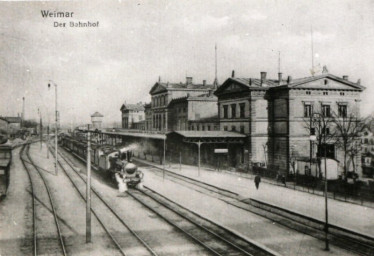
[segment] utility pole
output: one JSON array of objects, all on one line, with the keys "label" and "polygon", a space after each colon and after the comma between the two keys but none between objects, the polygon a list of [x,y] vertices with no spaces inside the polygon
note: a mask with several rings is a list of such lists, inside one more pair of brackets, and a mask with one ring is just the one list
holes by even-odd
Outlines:
[{"label": "utility pole", "polygon": [[42,132],[42,118],[41,113],[38,107],[38,112],[40,119],[39,127],[40,133],[40,150],[42,150],[42,135],[43,137]]},{"label": "utility pole", "polygon": [[165,135],[163,146],[163,181],[165,177],[165,166],[166,150],[166,135]]},{"label": "utility pole", "polygon": [[[58,157],[58,137],[57,139],[58,133],[58,110],[57,105],[58,107],[57,100],[57,84],[50,80],[50,81],[55,87],[55,171],[56,177],[58,174],[58,169],[57,165]],[[50,82],[48,85],[48,88],[50,88]]]},{"label": "utility pole", "polygon": [[87,172],[86,193],[86,243],[91,243],[91,157],[90,150],[91,152],[90,137],[90,126],[88,123],[87,128],[88,128],[87,133]]},{"label": "utility pole", "polygon": [[48,122],[47,133],[47,159],[49,159],[49,153],[48,146],[50,141],[49,132],[49,124]]},{"label": "utility pole", "polygon": [[22,120],[21,126],[23,129],[24,125],[25,111],[25,97],[23,97],[22,100],[23,100],[22,111],[22,116],[21,120]]}]

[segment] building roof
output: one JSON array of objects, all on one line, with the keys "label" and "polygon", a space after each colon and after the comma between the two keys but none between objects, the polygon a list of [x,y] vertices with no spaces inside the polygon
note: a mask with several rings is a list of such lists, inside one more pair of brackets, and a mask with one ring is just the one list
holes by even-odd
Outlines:
[{"label": "building roof", "polygon": [[153,94],[170,90],[205,90],[214,89],[214,85],[210,84],[196,84],[190,83],[190,84],[179,82],[181,83],[170,83],[158,82],[154,84],[149,93],[152,95]]},{"label": "building roof", "polygon": [[21,117],[2,117],[2,119],[4,119],[10,123],[21,123],[22,121]]},{"label": "building roof", "polygon": [[173,132],[187,138],[219,138],[217,137],[224,138],[244,138],[247,136],[245,135],[240,133],[227,131],[175,131]]},{"label": "building roof", "polygon": [[103,134],[119,135],[126,136],[139,137],[144,138],[159,139],[163,140],[166,138],[165,134],[147,133],[148,132],[141,133],[143,132],[137,132],[127,131],[129,132],[121,131],[113,131],[115,132],[104,131]]},{"label": "building roof", "polygon": [[168,106],[170,106],[174,104],[183,102],[192,101],[218,101],[217,97],[215,95],[211,94],[210,95],[206,93],[196,96],[192,96],[188,95],[183,97],[177,98],[172,99],[169,103]]},{"label": "building roof", "polygon": [[96,111],[95,113],[90,116],[92,117],[102,117],[104,116],[100,113]]},{"label": "building roof", "polygon": [[141,103],[132,104],[128,104],[124,103],[121,107],[121,111],[125,110],[140,111],[144,111],[144,105]]},{"label": "building roof", "polygon": [[[283,78],[279,83],[279,80],[270,79],[266,79],[264,84],[261,84],[261,79],[255,78],[236,78],[230,77],[216,90],[214,94],[217,95],[226,90],[230,84],[237,84],[240,88],[266,90],[270,89],[275,90],[281,88],[297,89],[303,85],[314,81],[326,78],[336,81],[348,87],[344,89],[356,90],[362,91],[366,88],[358,83],[355,83],[339,77],[328,73],[325,73],[320,75],[294,79],[289,82]],[[328,87],[322,85],[317,88],[314,86],[301,87],[304,89],[308,88],[311,89],[337,89]],[[343,89],[345,88],[338,88]]]}]

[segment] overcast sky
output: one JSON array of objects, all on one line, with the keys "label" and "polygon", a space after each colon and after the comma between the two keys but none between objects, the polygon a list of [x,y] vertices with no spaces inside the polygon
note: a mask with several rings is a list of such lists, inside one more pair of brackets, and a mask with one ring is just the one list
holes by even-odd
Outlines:
[{"label": "overcast sky", "polygon": [[[349,75],[349,79],[355,83],[359,77],[366,90],[362,97],[362,111],[364,115],[372,113],[374,105],[374,49],[374,1],[347,1],[274,1],[127,1],[123,0],[99,2],[0,2],[0,102],[0,115],[17,115],[22,109],[22,97],[26,97],[26,118],[36,118],[39,107],[45,120],[53,122],[54,100],[54,90],[48,90],[48,80],[52,79],[58,86],[58,101],[62,122],[89,122],[91,114],[98,110],[105,116],[104,120],[108,122],[121,120],[120,108],[123,103],[150,102],[149,91],[160,75],[163,82],[184,82],[186,75],[193,77],[194,82],[200,82],[205,79],[212,84],[214,77],[214,44],[218,45],[218,79],[221,84],[235,69],[237,77],[259,77],[261,71],[268,71],[268,78],[276,78],[278,70],[278,52],[281,51],[281,72],[286,76],[291,74],[294,78],[309,76],[312,63],[311,44],[311,26],[313,29],[315,64],[326,65],[330,73],[338,76]],[[99,22],[99,28],[57,28],[53,26],[55,21],[66,22],[68,27],[70,21]],[[74,12],[73,18],[42,18],[41,10]]]}]

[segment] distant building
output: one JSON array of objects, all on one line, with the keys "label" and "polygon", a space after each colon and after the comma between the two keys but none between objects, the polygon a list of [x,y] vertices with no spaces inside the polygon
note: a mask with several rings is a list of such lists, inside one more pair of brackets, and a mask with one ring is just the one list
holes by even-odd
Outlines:
[{"label": "distant building", "polygon": [[186,77],[186,83],[166,83],[159,81],[155,84],[149,92],[152,98],[151,104],[152,114],[152,130],[165,132],[171,130],[170,123],[168,119],[168,106],[170,102],[174,99],[188,96],[196,96],[209,93],[209,91],[213,91],[216,89],[214,85],[207,85],[205,79],[202,84],[194,84],[192,78],[193,77]]},{"label": "distant building", "polygon": [[216,120],[218,124],[217,116],[218,114],[217,101],[217,97],[213,94],[211,90],[207,93],[196,96],[189,95],[180,98],[172,99],[168,106],[168,126],[169,130],[174,131],[193,130],[195,126],[198,131],[200,127],[200,122],[202,122],[201,126],[203,130],[214,130],[213,124],[210,123]]},{"label": "distant building", "polygon": [[122,128],[125,129],[137,129],[138,127],[138,123],[144,121],[145,119],[145,114],[144,109],[145,111],[144,104],[140,102],[136,104],[123,104],[120,109],[122,113]]},{"label": "distant building", "polygon": [[91,120],[93,127],[93,129],[101,129],[102,127],[102,121],[104,116],[98,112],[95,112],[95,113],[91,115]]}]

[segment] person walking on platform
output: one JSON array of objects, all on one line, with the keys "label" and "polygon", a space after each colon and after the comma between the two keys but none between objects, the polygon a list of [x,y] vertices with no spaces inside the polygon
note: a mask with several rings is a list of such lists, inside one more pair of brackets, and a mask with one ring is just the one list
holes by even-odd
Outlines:
[{"label": "person walking on platform", "polygon": [[256,189],[258,190],[260,182],[261,182],[261,179],[260,175],[257,174],[255,177],[254,181],[255,183]]}]

